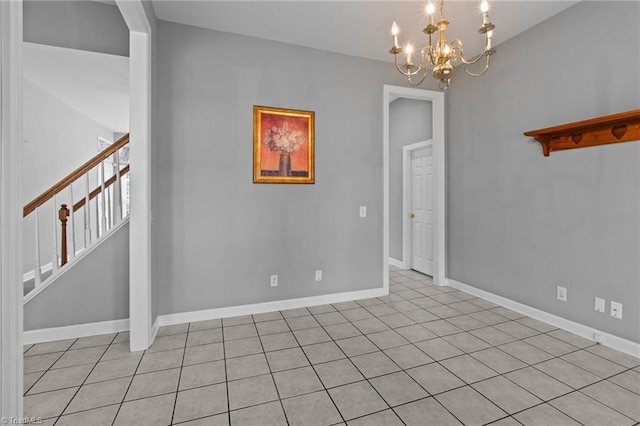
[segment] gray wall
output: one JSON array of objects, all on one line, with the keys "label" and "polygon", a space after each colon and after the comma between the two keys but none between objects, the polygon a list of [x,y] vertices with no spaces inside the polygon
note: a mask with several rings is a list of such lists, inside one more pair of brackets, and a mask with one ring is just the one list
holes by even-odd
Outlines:
[{"label": "gray wall", "polygon": [[[98,153],[98,136],[113,142],[113,132],[72,107],[54,95],[25,77],[23,81],[23,135],[22,194],[25,204],[29,202]],[[40,252],[42,266],[52,262],[53,254],[53,199],[44,204],[39,210]],[[30,214],[24,221],[23,246],[23,272],[33,271],[36,263],[35,250],[35,214]],[[75,214],[76,242],[76,251],[83,247],[83,227],[82,212]],[[76,202],[85,192],[85,181],[80,178],[73,186]],[[57,208],[63,203],[70,203],[69,191],[64,191],[56,197]],[[92,189],[98,186],[97,170],[93,170],[89,173]]]},{"label": "gray wall", "polygon": [[[550,157],[543,157],[539,144],[521,133],[525,131],[638,108],[640,99],[640,19],[640,2],[582,2],[501,45],[489,72],[480,79],[471,79],[458,71],[448,95],[448,171],[449,277],[556,315],[635,341],[640,343],[640,274],[638,260],[640,256],[640,142],[633,142],[552,153]],[[610,300],[624,302],[623,320],[593,311],[595,295]],[[557,285],[568,287],[568,303],[556,301]],[[606,28],[606,37],[600,32],[593,28]]]},{"label": "gray wall", "polygon": [[129,56],[129,30],[116,6],[92,1],[24,1],[24,41],[74,49],[124,56]]},{"label": "gray wall", "polygon": [[22,193],[25,200],[30,201],[92,157],[98,153],[98,137],[102,137],[110,141],[114,141],[114,132],[96,122],[37,84],[24,77],[23,82],[23,137],[25,141],[23,145],[23,186]]},{"label": "gray wall", "polygon": [[[382,287],[382,84],[403,84],[392,65],[290,45],[159,21],[157,99],[159,110],[158,136],[153,151],[153,214],[154,286],[159,292],[159,314],[164,314]],[[316,111],[316,183],[312,185],[252,184],[252,105],[264,105]],[[276,289],[269,286],[269,275],[278,274],[281,282]],[[362,220],[358,215],[360,205],[368,206],[368,217]],[[322,283],[313,281],[316,268],[324,271]]]},{"label": "gray wall", "polygon": [[125,225],[100,244],[95,250],[76,264],[55,282],[24,306],[24,330],[31,330],[129,318],[129,223]]},{"label": "gray wall", "polygon": [[399,98],[389,104],[389,196],[390,200],[389,215],[389,253],[390,257],[397,260],[404,261],[402,257],[403,185],[403,147],[418,142],[424,141],[432,138],[432,102],[405,98]]}]

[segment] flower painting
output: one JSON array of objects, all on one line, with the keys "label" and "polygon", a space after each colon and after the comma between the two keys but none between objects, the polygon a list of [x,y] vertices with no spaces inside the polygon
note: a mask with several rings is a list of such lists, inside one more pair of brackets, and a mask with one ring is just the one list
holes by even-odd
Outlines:
[{"label": "flower painting", "polygon": [[258,106],[254,106],[254,183],[314,183],[314,112]]}]

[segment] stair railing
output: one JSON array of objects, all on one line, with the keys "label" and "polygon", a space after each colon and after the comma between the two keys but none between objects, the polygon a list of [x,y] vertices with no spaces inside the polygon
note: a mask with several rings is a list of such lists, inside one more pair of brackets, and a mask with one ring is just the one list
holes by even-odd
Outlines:
[{"label": "stair railing", "polygon": [[[99,238],[122,221],[128,214],[128,207],[123,202],[124,195],[122,181],[129,174],[128,153],[129,134],[126,134],[30,202],[22,208],[25,220],[33,214],[35,229],[35,241],[34,255],[35,265],[33,274],[34,290],[42,286],[51,278],[78,253],[96,243]],[[52,225],[51,268],[52,274],[44,281],[41,257],[43,234],[40,230],[40,214],[48,214],[40,210],[50,210],[53,206]],[[83,237],[80,242],[76,240],[76,225],[83,225]],[[74,202],[74,185],[77,193],[79,184],[82,188],[83,197]],[[106,179],[105,163],[112,168],[113,175]],[[96,182],[95,188],[91,191],[92,181]],[[57,202],[61,202],[59,209]],[[45,204],[52,204],[46,208]]]}]

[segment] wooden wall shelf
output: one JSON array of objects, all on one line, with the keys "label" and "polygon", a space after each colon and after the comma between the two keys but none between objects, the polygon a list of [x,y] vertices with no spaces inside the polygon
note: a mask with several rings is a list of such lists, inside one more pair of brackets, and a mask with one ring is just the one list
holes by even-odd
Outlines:
[{"label": "wooden wall shelf", "polygon": [[640,109],[625,112],[547,128],[525,132],[524,135],[534,137],[542,146],[544,156],[549,156],[550,152],[592,146],[631,141],[640,140]]}]

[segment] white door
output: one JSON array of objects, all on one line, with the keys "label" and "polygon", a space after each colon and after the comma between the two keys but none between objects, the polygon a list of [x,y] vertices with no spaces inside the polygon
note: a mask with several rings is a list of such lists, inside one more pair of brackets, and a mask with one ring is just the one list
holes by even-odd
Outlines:
[{"label": "white door", "polygon": [[410,167],[410,182],[409,201],[411,229],[411,240],[410,244],[411,250],[411,269],[433,276],[433,261],[434,237],[433,233],[435,220],[434,207],[434,167],[433,144],[431,143],[427,147],[418,149],[411,152]]}]

